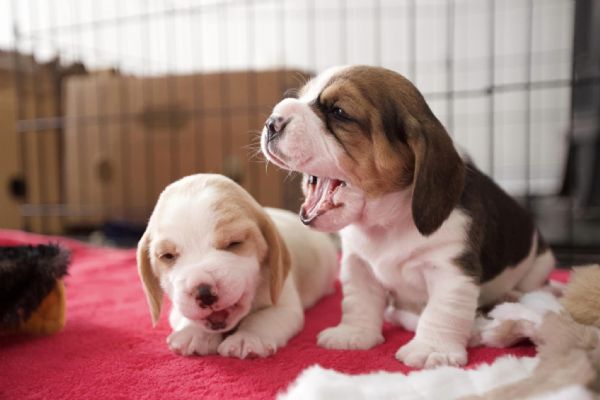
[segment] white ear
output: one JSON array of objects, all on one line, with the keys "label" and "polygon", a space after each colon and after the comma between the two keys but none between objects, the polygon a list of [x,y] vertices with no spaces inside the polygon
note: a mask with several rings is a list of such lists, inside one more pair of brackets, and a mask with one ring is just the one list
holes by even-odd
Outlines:
[{"label": "white ear", "polygon": [[259,208],[257,217],[261,232],[268,246],[267,255],[263,265],[267,266],[269,273],[269,281],[270,295],[272,303],[276,304],[280,295],[291,266],[291,260],[288,248],[276,227],[270,218],[262,208]]},{"label": "white ear", "polygon": [[150,261],[149,246],[150,239],[148,231],[147,229],[138,244],[137,251],[137,260],[138,272],[144,289],[151,314],[153,326],[155,326],[160,317],[163,298],[163,292],[158,278],[153,272]]}]

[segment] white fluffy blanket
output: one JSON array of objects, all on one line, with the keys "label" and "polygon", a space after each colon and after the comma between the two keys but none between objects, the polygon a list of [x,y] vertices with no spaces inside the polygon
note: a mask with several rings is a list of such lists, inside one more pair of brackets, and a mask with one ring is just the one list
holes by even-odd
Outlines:
[{"label": "white fluffy blanket", "polygon": [[[482,396],[494,389],[520,381],[531,376],[539,362],[539,357],[522,357],[506,356],[498,359],[491,365],[481,365],[474,369],[469,370],[453,367],[441,367],[431,370],[416,371],[406,375],[400,373],[380,372],[362,375],[349,375],[315,365],[305,369],[286,391],[278,396],[279,400],[321,399],[328,400],[392,399],[413,400],[448,400],[474,396]],[[521,321],[520,326],[527,326],[524,335],[532,338],[547,312],[562,312],[562,307],[556,297],[545,291],[538,291],[523,296],[518,303],[505,303],[498,306],[489,314],[488,318],[479,318],[476,324],[475,343],[499,347],[508,345],[512,343],[499,341],[496,328],[505,321]],[[593,394],[580,384],[565,385],[560,389],[530,397],[522,397],[532,400],[576,399],[593,399]]]},{"label": "white fluffy blanket", "polygon": [[327,400],[391,399],[414,400],[428,400],[457,399],[469,395],[479,395],[497,387],[515,382],[528,376],[537,364],[538,359],[530,357],[517,358],[512,356],[506,356],[496,360],[493,365],[482,365],[474,370],[466,370],[454,367],[441,367],[431,370],[415,371],[406,376],[400,373],[378,372],[370,374],[353,376],[326,369],[316,365],[304,370],[286,394],[278,396],[280,400],[320,399]]}]

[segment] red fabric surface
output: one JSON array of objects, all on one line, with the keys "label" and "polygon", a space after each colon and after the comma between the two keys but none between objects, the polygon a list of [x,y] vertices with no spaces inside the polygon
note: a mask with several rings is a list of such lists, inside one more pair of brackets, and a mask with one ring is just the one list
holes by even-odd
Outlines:
[{"label": "red fabric surface", "polygon": [[[66,281],[67,297],[67,324],[63,332],[49,337],[0,337],[0,399],[150,399],[231,398],[258,399],[273,398],[277,392],[285,388],[304,368],[317,363],[324,367],[348,373],[363,373],[380,370],[409,372],[408,368],[394,359],[396,349],[411,338],[412,334],[387,324],[384,328],[385,343],[367,351],[335,351],[320,349],[315,343],[318,332],[339,322],[341,293],[339,289],[307,312],[305,329],[274,356],[266,359],[242,360],[212,356],[187,358],[170,353],[164,340],[170,331],[165,312],[157,328],[153,329],[143,293],[136,271],[135,251],[92,247],[72,240],[45,237],[14,231],[0,231],[0,245],[58,242],[72,250],[72,261]],[[509,353],[520,356],[536,354],[534,348],[526,344],[506,350],[475,348],[469,350],[470,367]],[[557,280],[566,281],[568,274],[560,270]]]}]

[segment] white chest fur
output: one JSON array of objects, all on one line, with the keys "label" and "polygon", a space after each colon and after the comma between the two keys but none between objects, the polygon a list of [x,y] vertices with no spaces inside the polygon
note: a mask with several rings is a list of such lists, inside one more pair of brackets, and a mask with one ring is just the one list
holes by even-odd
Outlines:
[{"label": "white chest fur", "polygon": [[423,275],[424,267],[431,266],[444,269],[448,272],[462,274],[453,262],[464,250],[470,218],[459,210],[455,210],[440,228],[433,234],[427,237],[420,234],[412,221],[410,213],[391,210],[394,215],[384,215],[387,225],[375,225],[355,224],[341,230],[344,256],[357,256],[368,264],[377,281],[395,297],[396,301],[404,305],[420,306],[426,304],[428,297],[427,283]]}]

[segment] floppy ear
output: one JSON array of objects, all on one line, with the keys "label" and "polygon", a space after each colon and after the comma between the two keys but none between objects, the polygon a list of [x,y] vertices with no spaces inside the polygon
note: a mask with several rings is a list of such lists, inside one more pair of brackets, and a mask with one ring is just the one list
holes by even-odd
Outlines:
[{"label": "floppy ear", "polygon": [[412,211],[414,223],[421,234],[427,236],[436,231],[449,216],[458,203],[464,188],[465,170],[465,165],[454,147],[451,139],[439,121],[429,112],[429,117],[422,121],[417,121],[412,115],[405,115],[404,122],[407,143],[414,153],[415,160],[413,184]]},{"label": "floppy ear", "polygon": [[276,304],[283,288],[284,283],[291,267],[291,261],[288,248],[273,222],[262,209],[258,213],[258,221],[261,232],[268,246],[267,253],[264,263],[268,269],[269,275],[269,281],[270,295],[272,303]]},{"label": "floppy ear", "polygon": [[154,273],[151,267],[149,251],[149,245],[150,239],[148,231],[147,229],[138,243],[137,252],[137,258],[138,272],[142,282],[151,314],[153,326],[155,326],[160,317],[163,298],[163,292],[158,278]]}]

